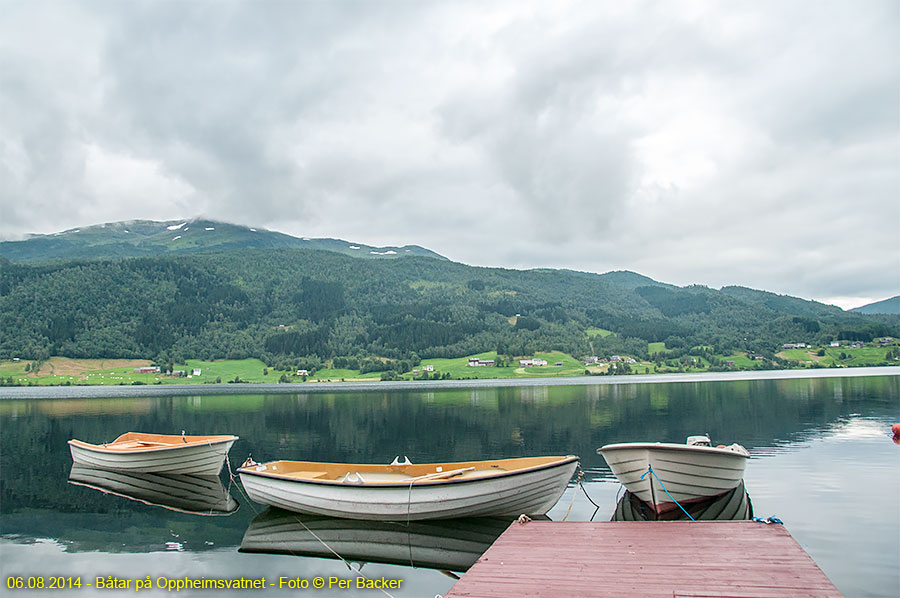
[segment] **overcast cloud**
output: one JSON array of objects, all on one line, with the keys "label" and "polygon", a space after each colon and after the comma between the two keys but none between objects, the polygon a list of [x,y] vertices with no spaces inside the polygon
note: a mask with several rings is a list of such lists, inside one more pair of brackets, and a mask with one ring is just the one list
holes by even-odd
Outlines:
[{"label": "overcast cloud", "polygon": [[418,244],[467,264],[521,268],[554,267],[599,272],[626,268],[673,284],[744,285],[851,307],[900,293],[900,5],[896,1],[836,2],[344,2],[17,2],[0,3],[0,236],[6,239],[105,222],[138,218],[164,220],[202,216],[306,236],[333,237],[375,245]]}]

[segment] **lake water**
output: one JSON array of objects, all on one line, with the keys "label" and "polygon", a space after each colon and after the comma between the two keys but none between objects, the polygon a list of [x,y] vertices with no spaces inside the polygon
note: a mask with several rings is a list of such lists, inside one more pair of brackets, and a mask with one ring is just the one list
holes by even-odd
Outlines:
[{"label": "lake water", "polygon": [[[595,449],[606,443],[643,440],[682,442],[690,434],[709,433],[715,443],[741,442],[752,454],[744,480],[757,516],[776,516],[846,596],[896,596],[900,581],[900,450],[890,439],[890,426],[900,421],[900,376],[865,377],[635,384],[378,391],[333,393],[0,401],[0,564],[4,579],[0,594],[22,593],[7,589],[10,577],[81,577],[82,585],[109,574],[124,579],[234,578],[305,579],[336,577],[355,580],[358,566],[368,579],[403,579],[400,589],[386,590],[390,596],[433,596],[447,592],[455,580],[447,570],[459,570],[505,528],[505,522],[424,523],[406,528],[397,524],[362,524],[274,513],[248,501],[239,486],[222,473],[221,487],[241,505],[236,511],[211,517],[182,512],[137,501],[69,482],[71,460],[66,442],[71,438],[103,443],[128,430],[197,434],[232,433],[241,437],[229,455],[234,466],[251,454],[258,461],[276,459],[389,463],[398,454],[415,462],[465,460],[548,454],[578,454],[582,459],[584,486],[599,511],[572,485],[549,515],[553,520],[609,520],[621,489]],[[317,543],[294,544],[290,554],[264,554],[271,524],[287,534],[305,524],[333,545],[352,537],[360,540],[349,556],[353,571]],[[385,596],[381,590],[333,589],[316,592],[324,596]],[[134,594],[135,580],[128,590],[54,590],[53,595]],[[258,589],[265,596],[295,596],[303,589]],[[215,590],[182,590],[178,595],[217,595]]]}]

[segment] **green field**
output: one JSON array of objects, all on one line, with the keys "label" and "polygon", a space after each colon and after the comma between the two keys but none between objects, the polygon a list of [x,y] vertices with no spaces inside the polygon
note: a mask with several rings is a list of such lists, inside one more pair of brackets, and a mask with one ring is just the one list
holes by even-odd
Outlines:
[{"label": "green field", "polygon": [[[238,382],[279,383],[283,375],[288,382],[365,381],[380,380],[382,372],[360,374],[359,370],[326,368],[316,372],[305,380],[294,371],[267,369],[264,363],[257,359],[207,361],[190,360],[182,364],[175,364],[174,368],[192,375],[193,369],[201,369],[200,376],[181,377],[154,373],[134,373],[135,368],[151,364],[146,360],[73,359],[62,357],[54,357],[39,364],[39,371],[33,371],[36,364],[31,361],[0,361],[0,378],[3,384],[26,385],[123,385],[146,384],[222,384]],[[422,366],[431,365],[435,370],[427,375],[432,379],[448,375],[452,379],[525,378],[567,376],[582,376],[587,370],[594,374],[608,373],[610,367],[597,365],[588,366],[564,353],[553,351],[512,358],[502,367],[468,366],[469,357],[475,357],[486,360],[497,360],[496,351],[452,359],[425,359],[416,368],[420,373],[407,372],[401,375],[401,379],[410,380],[422,377]],[[900,344],[895,342],[886,346],[842,347],[822,349],[825,355],[817,355],[819,348],[784,350],[777,355],[799,367],[844,367],[900,364],[898,359],[886,360],[886,352],[900,353]],[[643,374],[706,371],[711,365],[704,357],[689,355],[661,364],[651,361],[640,361],[629,366],[631,374]],[[742,353],[718,357],[723,362],[734,361],[733,369],[755,369],[760,363]],[[519,358],[536,357],[548,362],[547,366],[519,367]],[[665,343],[648,343],[648,351],[652,354],[665,350]]]},{"label": "green field", "polygon": [[585,332],[589,338],[599,337],[598,336],[602,338],[610,335],[615,333],[611,331],[605,329],[593,327],[588,327]]},{"label": "green field", "polygon": [[[816,364],[827,367],[836,366],[844,366],[848,367],[877,365],[884,363],[896,363],[896,360],[886,361],[886,353],[890,350],[896,353],[898,349],[897,344],[883,347],[867,346],[858,348],[842,347],[829,347],[824,349],[825,356],[817,356],[818,349],[788,349],[777,354],[785,359],[807,364]],[[840,358],[842,353],[844,357]]]},{"label": "green field", "polygon": [[14,384],[27,385],[59,385],[64,384],[105,385],[164,384],[208,384],[233,382],[236,377],[245,382],[278,382],[281,374],[286,373],[290,378],[290,372],[270,370],[264,375],[265,364],[257,359],[210,361],[189,360],[184,364],[175,364],[174,369],[186,371],[190,375],[195,368],[201,368],[201,375],[188,377],[169,376],[157,373],[135,373],[134,368],[151,364],[146,360],[119,360],[73,359],[54,357],[42,364],[38,373],[24,371],[27,365],[33,363],[28,361],[0,361],[0,377],[6,379],[12,376]]},{"label": "green field", "polygon": [[723,364],[728,361],[734,361],[734,367],[741,369],[750,369],[757,363],[752,359],[746,356],[745,353],[730,355],[721,357]]}]

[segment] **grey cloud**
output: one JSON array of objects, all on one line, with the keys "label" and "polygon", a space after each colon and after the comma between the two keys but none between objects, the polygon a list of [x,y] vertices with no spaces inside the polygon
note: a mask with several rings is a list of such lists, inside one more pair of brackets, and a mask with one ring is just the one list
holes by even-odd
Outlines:
[{"label": "grey cloud", "polygon": [[900,261],[893,238],[900,222],[898,156],[900,57],[895,50],[899,15],[893,2],[797,2],[727,3],[548,3],[160,2],[5,3],[0,32],[0,235],[56,230],[115,219],[186,217],[201,214],[302,235],[331,236],[376,244],[422,244],[452,258],[479,265],[570,268],[594,271],[628,268],[676,284],[742,284],[810,297],[898,294]]}]

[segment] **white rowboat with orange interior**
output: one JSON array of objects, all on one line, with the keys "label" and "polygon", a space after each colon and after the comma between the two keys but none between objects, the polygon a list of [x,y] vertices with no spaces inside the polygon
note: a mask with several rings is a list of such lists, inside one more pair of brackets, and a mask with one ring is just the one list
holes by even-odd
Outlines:
[{"label": "white rowboat with orange interior", "polygon": [[396,521],[498,516],[543,515],[554,506],[565,490],[578,464],[577,456],[549,456],[465,462],[417,464],[395,462],[389,465],[280,461],[246,465],[238,470],[244,488],[251,499],[260,503],[301,513],[356,519]]},{"label": "white rowboat with orange interior", "polygon": [[120,436],[110,443],[95,445],[75,439],[68,441],[73,461],[90,467],[120,471],[205,475],[218,475],[228,452],[238,437],[231,435],[195,436],[151,434],[135,432],[129,432]]}]

